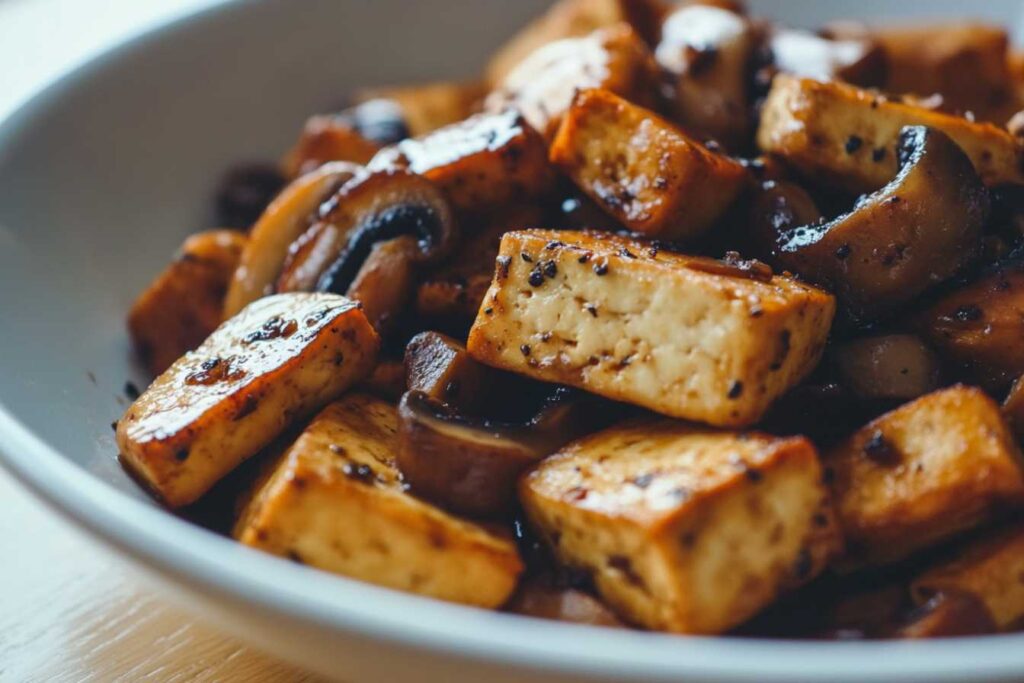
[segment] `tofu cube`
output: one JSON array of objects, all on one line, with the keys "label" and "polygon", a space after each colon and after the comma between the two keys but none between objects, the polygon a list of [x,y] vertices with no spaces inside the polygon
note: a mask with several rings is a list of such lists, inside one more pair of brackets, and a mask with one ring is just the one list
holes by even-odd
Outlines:
[{"label": "tofu cube", "polygon": [[216,230],[193,235],[185,241],[174,260],[142,293],[134,302],[127,317],[127,325],[136,353],[153,376],[160,374],[182,355],[198,346],[221,322],[224,298],[247,241],[245,234],[231,230]]},{"label": "tofu cube", "polygon": [[781,438],[755,433],[729,433],[696,428],[668,420],[645,420],[614,427],[577,441],[541,462],[520,481],[520,495],[525,511],[560,561],[591,573],[600,597],[628,621],[651,629],[690,634],[719,634],[750,618],[787,589],[811,579],[839,546],[839,535],[829,510],[828,495],[814,446],[803,437]]},{"label": "tofu cube", "polygon": [[998,629],[1007,630],[1024,626],[1024,525],[1018,522],[997,530],[960,548],[954,557],[923,573],[912,582],[912,593],[917,603],[925,603],[939,593],[965,594],[974,597],[984,604]]},{"label": "tofu cube", "polygon": [[957,385],[924,396],[874,420],[826,455],[825,462],[829,470],[840,522],[849,543],[846,565],[877,564],[898,560],[989,520],[1000,507],[1024,503],[1024,460],[994,401],[977,388]]},{"label": "tofu cube", "polygon": [[628,23],[648,42],[656,41],[665,9],[661,0],[559,0],[543,15],[531,22],[517,33],[494,53],[485,70],[487,80],[496,87],[525,59],[546,45],[559,40],[587,35],[596,30],[624,22]]},{"label": "tofu cube", "polygon": [[743,267],[708,258],[685,256],[617,236],[571,231],[524,230],[507,233],[502,240],[496,273],[469,336],[468,351],[481,362],[543,380],[576,386],[611,399],[633,403],[664,414],[720,426],[746,426],[756,422],[775,399],[809,373],[820,359],[835,310],[834,298],[820,290],[785,277]]},{"label": "tofu cube", "polygon": [[949,136],[968,156],[982,180],[989,186],[1024,183],[1024,151],[1006,130],[993,125],[891,100],[882,95],[838,82],[822,82],[780,73],[774,79],[762,111],[756,143],[765,152],[778,155],[808,177],[831,182],[854,193],[875,191],[890,182],[898,173],[897,144],[900,132],[904,126],[922,125],[937,129]]},{"label": "tofu cube", "polygon": [[198,348],[179,359],[136,400],[117,424],[116,437],[124,465],[171,508],[193,503],[226,474],[269,443],[297,417],[320,408],[371,372],[375,363],[380,340],[356,302],[333,294],[281,294],[257,300],[220,326]]},{"label": "tofu cube", "polygon": [[514,591],[522,566],[513,539],[495,534],[477,524],[455,517],[408,494],[396,465],[398,414],[393,404],[364,394],[351,394],[325,408],[297,439],[241,516],[234,533],[241,543],[331,572],[383,586],[455,602],[493,608],[502,605]]},{"label": "tofu cube", "polygon": [[424,176],[442,188],[458,210],[469,212],[480,211],[514,200],[526,200],[545,193],[553,186],[554,178],[547,160],[547,149],[543,140],[515,110],[509,110],[495,114],[478,114],[458,123],[443,127],[422,137],[405,140],[378,153],[369,164],[371,171],[399,167]]},{"label": "tofu cube", "polygon": [[318,115],[312,117],[307,121],[299,138],[295,145],[285,156],[282,162],[282,167],[287,177],[294,178],[311,171],[330,161],[347,161],[359,164],[366,164],[379,150],[381,146],[362,136],[353,124],[343,116]]},{"label": "tofu cube", "polygon": [[592,90],[579,93],[563,121],[550,150],[550,159],[603,209],[631,230],[652,237],[673,240],[692,239],[704,233],[730,208],[748,184],[748,174],[740,164],[707,148],[652,112],[629,102],[607,91]]},{"label": "tofu cube", "polygon": [[510,105],[522,112],[527,121],[549,141],[553,138],[560,122],[572,103],[576,91],[591,89],[604,89],[645,106],[654,106],[658,84],[656,63],[646,44],[628,24],[621,23],[598,30],[587,36],[556,41],[542,47],[528,57],[509,73],[485,102],[485,108],[499,112]]}]

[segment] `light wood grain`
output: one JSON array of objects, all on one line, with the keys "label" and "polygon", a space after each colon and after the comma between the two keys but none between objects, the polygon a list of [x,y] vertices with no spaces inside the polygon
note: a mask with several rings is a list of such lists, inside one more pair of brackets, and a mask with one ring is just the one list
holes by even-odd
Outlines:
[{"label": "light wood grain", "polygon": [[0,498],[5,512],[0,517],[0,682],[82,682],[159,681],[163,683],[222,681],[271,682],[313,682],[315,678],[250,649],[204,625],[174,605],[171,596],[162,594],[148,582],[143,582],[125,561],[79,532],[23,490],[8,474],[0,470]]}]

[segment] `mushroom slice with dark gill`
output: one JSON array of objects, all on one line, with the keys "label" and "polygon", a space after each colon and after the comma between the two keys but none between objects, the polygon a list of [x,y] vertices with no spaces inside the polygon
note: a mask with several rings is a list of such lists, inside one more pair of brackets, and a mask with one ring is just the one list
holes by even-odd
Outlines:
[{"label": "mushroom slice with dark gill", "polygon": [[415,285],[415,277],[420,268],[436,263],[449,254],[456,243],[455,221],[443,193],[425,178],[404,170],[362,172],[343,186],[321,208],[318,222],[295,245],[278,281],[278,291],[311,290],[345,294],[360,301],[375,325],[386,325],[403,311]]},{"label": "mushroom slice with dark gill", "polygon": [[[856,202],[852,211],[830,221],[793,225],[769,218],[759,222],[775,226],[771,256],[777,266],[794,271],[812,282],[830,288],[844,305],[851,318],[864,323],[887,314],[972,264],[980,254],[981,230],[991,208],[989,195],[966,155],[949,137],[936,129],[916,126],[903,128],[897,148],[902,168],[888,185]],[[769,208],[778,216],[786,214],[785,195],[779,195]],[[808,207],[802,207],[796,213],[808,215]]]},{"label": "mushroom slice with dark gill", "polygon": [[410,388],[399,404],[400,445],[397,459],[400,470],[415,493],[457,512],[475,516],[496,516],[513,511],[516,479],[525,469],[573,439],[601,427],[604,402],[568,389],[533,382],[476,363],[458,341],[437,333],[429,332],[415,336],[407,348],[406,359],[407,383]]},{"label": "mushroom slice with dark gill", "polygon": [[332,162],[324,165],[310,173],[299,177],[286,187],[265,210],[251,230],[249,240],[240,258],[225,299],[224,319],[232,317],[250,303],[272,292],[273,285],[286,261],[290,246],[308,227],[318,207],[338,187],[353,177],[360,167],[346,162]]},{"label": "mushroom slice with dark gill", "polygon": [[400,430],[399,467],[414,492],[456,512],[473,516],[494,516],[513,511],[515,499],[515,482],[522,472],[569,441],[592,430],[593,406],[579,398],[578,392],[559,387],[533,417],[520,424],[462,415],[447,404],[430,398],[422,391],[408,391],[399,404]]}]

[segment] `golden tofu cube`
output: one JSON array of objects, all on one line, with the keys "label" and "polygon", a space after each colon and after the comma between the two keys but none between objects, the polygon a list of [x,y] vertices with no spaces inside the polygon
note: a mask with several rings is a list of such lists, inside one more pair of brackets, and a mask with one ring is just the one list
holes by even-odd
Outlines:
[{"label": "golden tofu cube", "polygon": [[890,100],[880,94],[837,82],[822,82],[779,73],[775,78],[763,108],[756,142],[763,151],[778,155],[809,177],[827,180],[852,192],[870,192],[884,186],[896,176],[898,169],[896,149],[900,132],[904,126],[923,125],[941,130],[963,149],[986,185],[1024,184],[1024,151],[1006,130],[993,125]]},{"label": "golden tofu cube", "polygon": [[380,340],[356,302],[333,294],[281,294],[257,300],[220,326],[198,348],[179,359],[136,400],[117,424],[116,437],[125,466],[172,508],[193,503],[234,468],[272,441],[293,419],[324,406],[370,372],[375,363]]},{"label": "golden tofu cube", "polygon": [[1000,111],[1010,98],[1009,40],[1006,30],[1001,27],[975,23],[957,22],[951,24],[904,26],[878,30],[871,35],[880,44],[885,56],[887,77],[883,88],[888,92],[911,93],[923,96],[938,94],[942,96],[942,107],[948,111],[971,111],[982,118]]},{"label": "golden tofu cube", "polygon": [[160,374],[182,355],[198,346],[223,320],[222,314],[225,295],[248,239],[243,233],[230,230],[217,230],[193,235],[185,241],[175,259],[142,293],[133,304],[128,314],[127,325],[137,354],[153,376]]},{"label": "golden tofu cube", "polygon": [[396,465],[398,414],[393,404],[364,394],[351,394],[325,408],[297,439],[241,516],[234,533],[242,543],[331,572],[380,585],[450,601],[493,608],[502,605],[514,591],[522,566],[514,542],[477,524],[455,517],[408,494]]},{"label": "golden tofu cube", "polygon": [[657,66],[646,44],[628,24],[623,23],[598,30],[584,37],[566,39],[551,43],[533,53],[508,74],[486,101],[485,106],[488,110],[500,111],[510,106],[523,113],[526,120],[548,140],[553,138],[560,122],[571,105],[576,92],[588,89],[604,89],[645,106],[654,106],[657,89]]},{"label": "golden tofu cube", "polygon": [[593,90],[579,93],[564,119],[550,150],[550,159],[607,212],[631,230],[648,236],[672,240],[696,238],[710,228],[733,204],[748,183],[747,172],[740,164],[707,148],[652,112],[632,104],[607,91]]},{"label": "golden tofu cube", "polygon": [[977,388],[958,385],[926,395],[874,420],[826,455],[825,461],[830,473],[839,519],[849,543],[847,565],[876,564],[898,560],[990,519],[1001,506],[1024,503],[1024,460],[994,401]]},{"label": "golden tofu cube", "polygon": [[493,85],[500,84],[515,67],[542,47],[555,41],[588,35],[596,30],[624,22],[629,23],[647,42],[654,42],[660,30],[661,19],[666,10],[660,0],[559,0],[547,12],[530,23],[517,33],[494,53],[485,70],[487,79]]},{"label": "golden tofu cube", "polygon": [[938,593],[966,594],[975,597],[984,604],[999,629],[1006,630],[1024,625],[1024,526],[1018,522],[965,545],[949,560],[927,571],[912,582],[912,594],[919,603],[924,603]]},{"label": "golden tofu cube", "polygon": [[470,116],[478,107],[486,93],[484,84],[474,81],[460,82],[437,82],[409,85],[361,89],[356,92],[353,99],[359,104],[374,100],[388,100],[395,103],[401,111],[409,136],[414,137],[425,135],[439,128],[462,120]]},{"label": "golden tofu cube", "polygon": [[811,579],[838,547],[840,538],[829,509],[828,495],[814,446],[803,437],[779,438],[757,433],[730,433],[699,429],[669,420],[646,420],[614,427],[577,441],[541,462],[520,481],[520,496],[526,513],[560,561],[591,573],[600,596],[626,620],[651,629],[694,634],[712,634],[724,632],[754,615],[785,590]]},{"label": "golden tofu cube", "polygon": [[457,209],[468,212],[484,210],[514,200],[526,200],[545,193],[553,186],[554,178],[547,160],[547,150],[543,140],[525,121],[521,115],[511,109],[500,113],[475,115],[461,122],[446,126],[419,138],[405,140],[378,153],[369,164],[371,171],[399,167],[424,176],[442,188]]},{"label": "golden tofu cube", "polygon": [[657,250],[652,245],[610,235],[565,231],[526,230],[507,233],[502,240],[495,277],[469,334],[468,348],[473,357],[485,363],[543,380],[576,386],[611,399],[633,403],[667,415],[722,426],[745,426],[757,422],[774,400],[810,372],[820,359],[835,310],[834,298],[816,288],[755,268]]},{"label": "golden tofu cube", "polygon": [[310,118],[305,125],[299,139],[282,161],[282,167],[287,177],[294,178],[311,171],[330,161],[347,161],[359,164],[366,164],[379,150],[381,146],[362,136],[351,123],[341,116],[318,115]]}]

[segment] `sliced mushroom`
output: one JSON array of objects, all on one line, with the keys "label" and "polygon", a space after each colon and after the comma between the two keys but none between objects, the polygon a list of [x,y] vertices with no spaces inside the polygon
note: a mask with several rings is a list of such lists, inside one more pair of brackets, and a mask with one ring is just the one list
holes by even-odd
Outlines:
[{"label": "sliced mushroom", "polygon": [[526,469],[571,440],[595,429],[594,406],[569,390],[559,388],[533,417],[522,423],[512,423],[462,415],[449,405],[430,398],[425,392],[412,390],[406,393],[399,404],[400,435],[397,464],[414,492],[456,512],[472,516],[495,516],[512,512],[515,502],[515,484],[519,475]]},{"label": "sliced mushroom", "polygon": [[277,282],[278,291],[314,290],[345,294],[373,308],[366,313],[377,325],[392,320],[403,310],[415,285],[415,275],[420,268],[436,263],[450,253],[456,242],[455,222],[445,197],[429,180],[408,171],[392,169],[358,174],[321,206],[318,223],[293,245],[287,264]]},{"label": "sliced mushroom", "polygon": [[897,149],[902,166],[895,179],[875,193],[858,200],[852,211],[831,221],[788,228],[779,225],[772,251],[777,264],[833,291],[855,321],[868,321],[890,312],[975,262],[981,251],[981,229],[989,213],[990,197],[967,156],[948,136],[935,129],[914,126],[903,128]]},{"label": "sliced mushroom", "polygon": [[844,384],[862,399],[890,399],[911,400],[939,388],[940,370],[939,360],[935,353],[914,335],[895,334],[861,338],[843,344],[835,350],[836,363]]},{"label": "sliced mushroom", "polygon": [[232,317],[248,304],[269,293],[286,260],[290,245],[307,229],[318,207],[334,191],[358,172],[359,166],[345,162],[333,162],[320,167],[315,171],[300,177],[287,186],[267,208],[251,230],[249,242],[242,254],[226,296],[224,315],[225,319]]},{"label": "sliced mushroom", "polygon": [[418,334],[409,341],[405,355],[405,372],[406,384],[410,390],[421,391],[430,399],[444,402],[462,411],[470,411],[475,406],[479,407],[484,398],[485,391],[499,379],[501,372],[483,365],[471,358],[464,345],[444,334],[429,331]]}]

